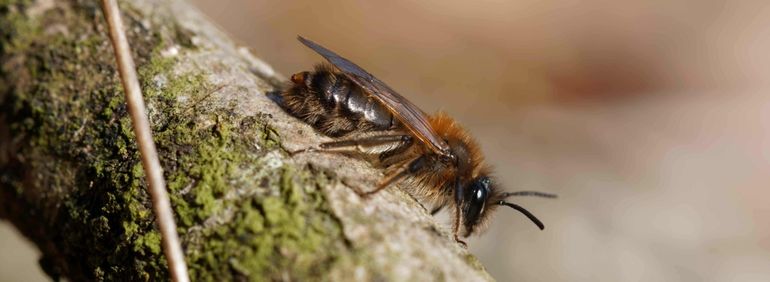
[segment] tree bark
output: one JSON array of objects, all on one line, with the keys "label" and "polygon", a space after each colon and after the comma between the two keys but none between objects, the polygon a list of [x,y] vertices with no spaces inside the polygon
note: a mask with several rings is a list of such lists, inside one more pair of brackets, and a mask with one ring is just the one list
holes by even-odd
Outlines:
[{"label": "tree bark", "polygon": [[[180,1],[138,0],[120,2],[137,67],[192,280],[366,280],[415,281],[438,280],[479,281],[491,279],[476,259],[452,240],[446,226],[437,223],[416,200],[396,187],[387,190],[365,201],[343,183],[374,184],[382,175],[364,162],[338,155],[301,154],[291,158],[286,152],[328,141],[301,122],[289,116],[265,97],[265,93],[279,88],[282,80],[271,68],[232,42],[189,5]],[[0,1],[0,162],[0,218],[9,220],[42,250],[41,267],[53,278],[65,277],[74,280],[164,280],[168,277],[133,135],[103,17],[97,1],[7,0]]]}]

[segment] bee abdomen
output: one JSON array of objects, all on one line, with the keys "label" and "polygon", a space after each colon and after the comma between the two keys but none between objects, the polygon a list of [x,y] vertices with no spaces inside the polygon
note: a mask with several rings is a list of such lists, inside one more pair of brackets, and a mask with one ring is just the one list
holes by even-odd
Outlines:
[{"label": "bee abdomen", "polygon": [[290,113],[306,122],[328,136],[338,137],[353,133],[371,131],[388,130],[396,127],[396,122],[392,114],[380,103],[343,75],[334,72],[330,66],[320,64],[314,72],[306,72],[298,73],[292,76],[292,85],[286,90],[281,93],[284,108]]}]

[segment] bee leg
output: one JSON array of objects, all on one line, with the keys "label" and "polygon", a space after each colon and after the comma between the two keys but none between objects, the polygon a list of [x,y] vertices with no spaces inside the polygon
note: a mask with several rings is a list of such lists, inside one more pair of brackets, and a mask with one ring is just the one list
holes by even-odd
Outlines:
[{"label": "bee leg", "polygon": [[416,158],[409,162],[407,162],[399,168],[394,172],[387,175],[384,181],[375,189],[371,191],[364,193],[361,197],[368,197],[388,187],[392,184],[397,182],[401,180],[407,176],[415,173],[423,168],[426,160],[424,156]]},{"label": "bee leg", "polygon": [[463,248],[467,249],[468,247],[466,242],[462,240],[456,235],[455,234],[454,238],[456,242],[460,244]]},{"label": "bee leg", "polygon": [[380,164],[384,167],[389,167],[392,165],[405,161],[410,157],[409,154],[402,154],[411,148],[413,140],[410,136],[407,140],[398,145],[397,147],[387,151],[380,154],[379,158]]},{"label": "bee leg", "polygon": [[290,157],[293,157],[300,154],[309,153],[316,153],[333,154],[337,154],[354,153],[357,151],[351,150],[332,150],[313,147],[309,147],[307,148],[289,152],[288,153]]},{"label": "bee leg", "polygon": [[456,181],[455,189],[454,194],[455,192],[455,212],[453,228],[454,237],[455,241],[461,244],[465,248],[467,248],[467,243],[460,239],[459,232],[460,234],[460,226],[462,217],[461,204],[463,200],[463,187],[459,183],[459,178]]},{"label": "bee leg", "polygon": [[432,209],[430,213],[432,214],[430,215],[435,215],[439,212],[444,208],[446,204],[441,204],[437,206]]},{"label": "bee leg", "polygon": [[460,229],[461,211],[459,206],[458,204],[455,208],[455,218],[454,222],[453,227],[454,238],[457,243],[461,244],[463,248],[467,248],[467,243],[461,239],[459,235]]},{"label": "bee leg", "polygon": [[365,193],[366,194],[362,188],[361,190],[361,186],[360,183],[355,183],[350,181],[346,179],[342,179],[341,181],[345,186],[349,187],[357,194],[361,197],[365,197]]},{"label": "bee leg", "polygon": [[316,148],[311,147],[307,148],[294,151],[288,152],[288,153],[290,157],[294,157],[296,155],[306,153],[316,152],[320,151]]},{"label": "bee leg", "polygon": [[[312,147],[295,151],[288,153],[292,156],[303,153],[309,153],[313,152],[324,153],[337,153],[348,152],[338,149],[349,147],[355,147],[360,151],[364,151],[361,147],[392,144],[397,147],[391,151],[404,147],[402,144],[411,144],[412,136],[400,134],[398,135],[380,135],[356,139],[344,140],[321,143],[317,149]],[[350,150],[350,152],[354,152],[354,150]]]},{"label": "bee leg", "polygon": [[327,142],[320,144],[320,148],[325,149],[330,149],[348,147],[359,147],[374,146],[392,144],[396,145],[403,143],[411,143],[412,137],[409,135],[399,134],[397,135],[379,135],[355,139]]},{"label": "bee leg", "polygon": [[408,175],[409,171],[407,168],[403,168],[395,172],[386,176],[385,181],[381,182],[373,191],[364,192],[360,190],[356,191],[360,196],[366,198],[370,197],[375,194],[404,178],[404,177]]}]

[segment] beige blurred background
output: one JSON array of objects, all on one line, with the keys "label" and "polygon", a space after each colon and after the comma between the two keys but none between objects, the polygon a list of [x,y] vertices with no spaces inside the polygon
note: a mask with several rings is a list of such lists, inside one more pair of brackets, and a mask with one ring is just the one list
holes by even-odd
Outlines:
[{"label": "beige blurred background", "polygon": [[[442,109],[456,117],[477,137],[507,190],[532,189],[558,193],[559,200],[516,199],[547,224],[542,232],[513,210],[500,210],[487,233],[470,240],[470,249],[499,281],[770,281],[770,114],[770,2],[762,0],[742,1],[615,1],[603,0],[437,1],[302,1],[194,0],[197,6],[231,35],[284,75],[308,69],[321,59],[296,41],[295,35],[304,35],[359,63],[429,112]],[[9,241],[7,227],[0,229],[0,249],[23,245],[27,252],[0,251],[0,281],[18,281],[17,272],[37,272],[35,251],[22,241]],[[20,267],[7,261],[28,263]]]}]

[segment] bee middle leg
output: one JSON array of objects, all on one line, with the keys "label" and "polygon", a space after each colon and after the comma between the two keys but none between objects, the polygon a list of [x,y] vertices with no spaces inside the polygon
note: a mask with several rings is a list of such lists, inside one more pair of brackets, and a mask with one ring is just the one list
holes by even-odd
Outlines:
[{"label": "bee middle leg", "polygon": [[393,172],[387,175],[384,181],[379,184],[376,189],[368,192],[364,192],[361,196],[368,197],[379,192],[395,183],[396,183],[410,175],[414,174],[424,168],[425,162],[425,156],[421,156],[413,159],[411,161],[403,162],[403,164]]},{"label": "bee middle leg", "polygon": [[401,163],[409,160],[409,158],[414,157],[408,154],[404,154],[411,148],[413,138],[410,137],[397,146],[397,147],[387,151],[383,152],[379,155],[379,162],[382,167],[389,167],[395,164]]}]

